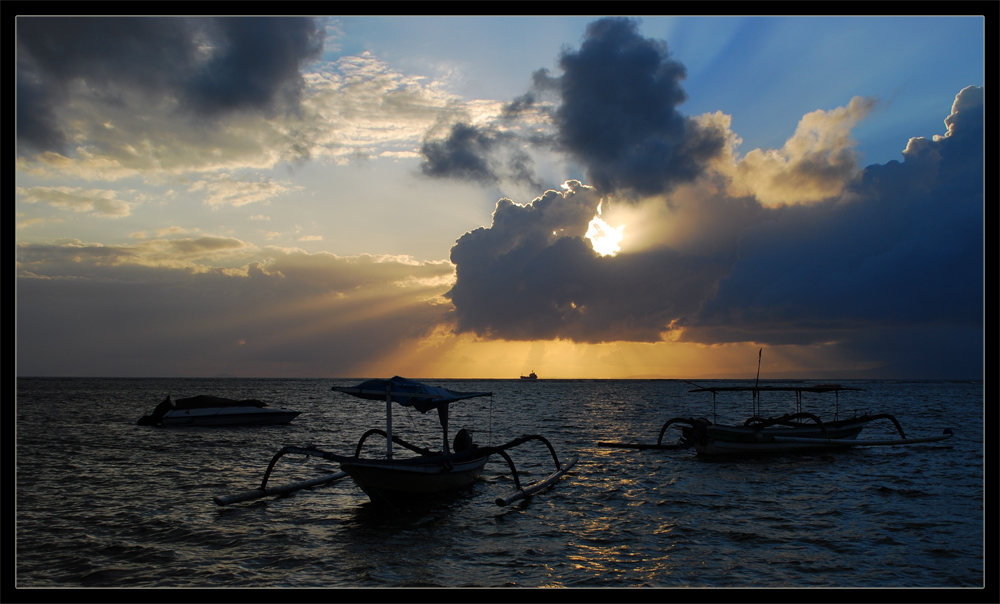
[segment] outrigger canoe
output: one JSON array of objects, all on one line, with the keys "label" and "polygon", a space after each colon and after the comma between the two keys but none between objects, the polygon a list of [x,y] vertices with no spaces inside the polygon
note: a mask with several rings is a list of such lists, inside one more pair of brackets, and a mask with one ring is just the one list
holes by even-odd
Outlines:
[{"label": "outrigger canoe", "polygon": [[[341,455],[311,447],[285,446],[273,456],[259,487],[240,494],[213,498],[218,506],[286,493],[349,477],[367,494],[372,502],[394,504],[418,497],[454,492],[472,485],[480,475],[492,455],[499,455],[509,464],[515,485],[514,493],[495,499],[497,505],[503,506],[527,497],[552,485],[576,463],[576,458],[561,464],[551,443],[541,435],[526,435],[499,446],[480,446],[474,443],[471,433],[463,428],[457,433],[453,443],[448,440],[448,406],[458,401],[481,396],[492,396],[492,392],[460,392],[424,384],[397,376],[390,379],[369,380],[352,387],[332,387],[334,391],[370,400],[384,400],[386,404],[386,430],[375,428],[367,431],[358,442],[353,455]],[[392,403],[415,408],[423,414],[432,409],[437,409],[443,432],[442,450],[435,451],[406,442],[392,434]],[[341,472],[279,487],[268,487],[267,483],[278,460],[286,454],[296,454],[338,462]],[[530,441],[540,441],[548,447],[555,465],[555,471],[545,479],[522,487],[518,472],[507,450]],[[365,441],[375,434],[386,438],[385,456],[378,458],[361,457]],[[417,455],[399,458],[394,455],[394,443]]]},{"label": "outrigger canoe", "polygon": [[[753,392],[755,413],[741,425],[726,425],[714,423],[705,418],[676,417],[667,421],[660,430],[656,443],[628,443],[600,442],[599,447],[678,450],[694,448],[700,456],[725,456],[770,453],[782,453],[838,449],[865,446],[892,446],[941,441],[952,437],[952,431],[946,428],[941,435],[914,438],[906,435],[898,420],[890,414],[857,413],[849,418],[839,418],[839,398],[833,421],[823,422],[818,415],[802,410],[802,393],[839,393],[846,390],[858,390],[836,384],[783,386],[773,385],[700,387],[690,392],[711,392],[713,396],[713,410],[718,393],[741,392]],[[759,400],[761,393],[791,392],[795,394],[796,411],[778,417],[764,418],[759,415]],[[900,438],[878,439],[858,439],[859,435],[868,424],[880,420],[890,420]],[[663,443],[663,437],[669,427],[681,428],[681,438],[675,443]]]},{"label": "outrigger canoe", "polygon": [[[660,430],[656,443],[631,443],[599,442],[599,447],[678,450],[694,448],[700,456],[722,456],[840,449],[863,446],[891,446],[942,441],[952,437],[952,430],[946,429],[939,435],[915,438],[907,436],[897,418],[885,413],[855,412],[851,418],[840,418],[839,392],[858,389],[835,384],[795,385],[759,385],[761,350],[758,356],[757,376],[753,386],[699,386],[690,392],[712,392],[714,422],[703,418],[676,417],[667,421]],[[717,423],[716,400],[718,393],[752,392],[752,416],[741,425],[722,425]],[[761,416],[760,403],[762,393],[795,392],[795,411],[778,417],[765,418]],[[802,395],[807,392],[821,394],[834,393],[835,405],[833,420],[825,422],[818,416],[802,409]],[[884,419],[891,421],[899,434],[899,438],[881,439],[858,439],[859,435],[869,423]],[[669,427],[681,428],[681,438],[675,443],[663,443],[664,434]]]}]

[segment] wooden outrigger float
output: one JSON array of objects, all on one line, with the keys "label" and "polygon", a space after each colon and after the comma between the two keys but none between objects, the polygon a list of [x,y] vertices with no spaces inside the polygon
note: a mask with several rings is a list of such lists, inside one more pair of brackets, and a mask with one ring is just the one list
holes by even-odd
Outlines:
[{"label": "wooden outrigger float", "polygon": [[[694,448],[699,455],[715,456],[794,452],[837,449],[865,446],[891,446],[942,441],[952,436],[951,429],[945,429],[941,435],[915,438],[908,437],[896,418],[888,414],[855,413],[853,417],[840,419],[839,392],[859,389],[833,384],[799,385],[785,386],[773,385],[759,386],[759,364],[758,377],[753,386],[726,386],[698,387],[690,392],[711,392],[713,397],[713,421],[703,418],[676,417],[667,421],[660,430],[656,443],[631,443],[599,442],[598,446],[616,448],[675,450]],[[741,425],[721,425],[717,423],[716,396],[725,392],[751,392],[753,396],[753,414]],[[777,417],[765,418],[760,415],[760,394],[792,391],[795,395],[795,412]],[[834,393],[836,402],[833,421],[824,422],[816,415],[802,410],[802,393]],[[882,419],[890,420],[899,434],[899,439],[857,439],[867,424]],[[662,443],[667,427],[681,428],[681,438],[675,443]]]},{"label": "wooden outrigger float", "polygon": [[[361,437],[353,455],[341,455],[309,447],[285,446],[273,456],[259,487],[240,494],[214,497],[218,506],[288,493],[335,481],[348,476],[367,494],[373,503],[395,503],[416,497],[446,493],[467,487],[475,482],[492,455],[499,455],[509,464],[516,490],[508,496],[496,498],[497,505],[504,506],[529,496],[552,485],[576,463],[576,457],[561,465],[551,442],[539,435],[525,435],[502,445],[481,447],[472,442],[472,435],[465,429],[459,431],[450,450],[448,432],[448,405],[460,400],[493,394],[489,392],[458,392],[397,377],[387,380],[370,380],[354,387],[334,387],[333,390],[371,400],[386,400],[386,430],[371,429]],[[443,431],[443,451],[434,451],[412,444],[392,435],[392,402],[405,406],[412,406],[422,413],[437,408]],[[278,487],[268,487],[267,483],[278,460],[286,454],[297,454],[320,458],[340,464],[340,472]],[[555,464],[555,471],[547,478],[522,488],[517,469],[507,450],[533,440],[539,440],[548,447]],[[364,442],[373,434],[386,437],[386,453],[384,458],[361,458]],[[393,443],[415,452],[416,456],[399,459],[393,457]]]},{"label": "wooden outrigger float", "polygon": [[276,487],[266,487],[266,479],[259,488],[232,495],[214,497],[214,502],[221,506],[263,498],[269,496],[279,496],[299,490],[319,486],[336,481],[347,476],[346,472],[339,472],[311,479]]}]

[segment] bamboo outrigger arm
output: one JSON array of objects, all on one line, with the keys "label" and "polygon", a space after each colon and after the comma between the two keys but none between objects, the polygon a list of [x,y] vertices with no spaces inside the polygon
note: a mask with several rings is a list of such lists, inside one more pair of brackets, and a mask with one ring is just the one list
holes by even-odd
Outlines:
[{"label": "bamboo outrigger arm", "polygon": [[[505,497],[498,497],[495,501],[498,506],[505,506],[515,501],[522,499],[551,485],[576,464],[577,458],[573,458],[564,464],[560,463],[554,448],[548,440],[539,435],[526,435],[513,440],[503,445],[482,448],[481,451],[491,454],[497,453],[508,463],[515,483],[515,492]],[[555,471],[546,478],[526,487],[521,486],[519,475],[511,457],[506,453],[506,449],[512,448],[531,440],[539,440],[547,446],[552,456],[555,466]]]},{"label": "bamboo outrigger arm", "polygon": [[[652,449],[661,450],[677,450],[690,448],[704,434],[705,429],[712,424],[707,419],[701,418],[697,419],[677,417],[667,421],[660,430],[656,443],[633,443],[599,442],[597,446],[613,448],[626,448],[644,450]],[[663,444],[662,440],[667,428],[675,423],[686,424],[693,428],[691,436],[673,444]]]},{"label": "bamboo outrigger arm", "polygon": [[522,489],[516,491],[506,497],[500,497],[496,499],[497,505],[502,507],[519,500],[527,497],[539,491],[548,487],[562,476],[576,464],[578,458],[572,458],[547,478]]},{"label": "bamboo outrigger arm", "polygon": [[[707,420],[703,419],[695,420],[696,419],[676,417],[669,420],[664,424],[659,433],[657,441],[657,445],[662,447],[681,448],[682,445],[662,445],[662,439],[668,427],[675,423],[684,423],[695,427],[701,423],[708,424]],[[686,448],[691,445],[684,444],[682,448]]]},{"label": "bamboo outrigger arm", "polygon": [[[524,498],[549,486],[576,464],[578,458],[574,458],[565,464],[561,464],[551,443],[541,435],[526,435],[513,440],[503,445],[477,448],[479,454],[489,455],[494,453],[498,454],[506,460],[511,469],[515,484],[516,491],[509,496],[496,498],[497,505],[504,506]],[[344,456],[309,447],[285,446],[272,457],[259,487],[239,494],[215,497],[213,501],[220,506],[257,499],[273,495],[279,495],[331,482],[347,476],[344,471],[312,479],[275,487],[267,487],[271,473],[279,459],[288,453],[319,457],[335,462],[348,462],[358,459],[362,445],[367,437],[373,434],[387,435],[385,431],[374,429],[368,431],[360,440],[354,457]],[[517,470],[506,449],[512,448],[531,440],[540,440],[548,447],[556,467],[555,472],[545,479],[531,485],[522,488]],[[408,443],[397,437],[393,437],[393,442],[425,455],[433,452]]]},{"label": "bamboo outrigger arm", "polygon": [[[906,440],[907,438],[905,434],[901,425],[895,417],[889,414],[879,414],[870,416],[870,421],[874,421],[878,419],[890,419],[894,425],[900,435],[902,439]],[[946,431],[950,436],[951,432],[950,429],[946,429]]]},{"label": "bamboo outrigger arm", "polygon": [[214,502],[221,506],[239,502],[248,501],[274,495],[279,495],[328,483],[346,477],[347,473],[343,471],[316,478],[274,487],[267,486],[270,475],[278,460],[287,453],[292,453],[319,456],[335,461],[342,460],[346,458],[314,449],[289,446],[285,446],[273,456],[270,462],[259,487],[239,494],[213,497]]}]

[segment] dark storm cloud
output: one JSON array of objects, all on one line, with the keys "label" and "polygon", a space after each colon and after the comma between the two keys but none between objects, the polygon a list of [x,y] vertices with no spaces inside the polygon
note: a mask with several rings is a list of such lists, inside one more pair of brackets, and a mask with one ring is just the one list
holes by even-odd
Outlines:
[{"label": "dark storm cloud", "polygon": [[551,77],[548,70],[543,68],[532,74],[532,89],[504,106],[502,112],[503,117],[510,119],[525,111],[533,109],[539,101],[541,97],[546,96],[552,93],[558,93],[559,87],[559,83],[557,79]]},{"label": "dark storm cloud", "polygon": [[529,155],[519,148],[520,144],[515,135],[490,128],[480,128],[463,123],[453,125],[448,136],[442,140],[425,142],[420,150],[425,160],[421,167],[423,174],[436,178],[454,178],[473,181],[488,185],[495,184],[506,178],[539,187],[534,177],[532,161]]},{"label": "dark storm cloud", "polygon": [[739,241],[739,258],[713,298],[706,303],[703,312],[687,321],[686,339],[706,343],[748,340],[806,344],[868,330],[952,328],[975,332],[983,327],[983,213],[984,209],[983,166],[983,88],[969,87],[959,93],[947,122],[948,134],[930,139],[911,139],[901,162],[869,166],[857,176],[838,200],[812,206],[789,207],[771,211],[769,221],[746,227]]},{"label": "dark storm cloud", "polygon": [[457,268],[457,282],[449,294],[454,304],[457,330],[500,339],[525,340],[563,338],[581,342],[628,341],[657,341],[674,317],[692,313],[729,266],[727,259],[689,256],[664,248],[645,254],[614,257],[600,257],[586,238],[569,234],[585,232],[601,201],[597,191],[571,180],[565,193],[550,191],[524,207],[505,199],[498,201],[490,229],[480,228],[463,236],[452,249],[451,259]]},{"label": "dark storm cloud", "polygon": [[272,111],[283,107],[294,108],[302,83],[299,70],[304,62],[320,54],[324,34],[310,18],[197,18],[67,17],[63,18],[19,18],[17,22],[17,139],[29,151],[60,150],[66,140],[57,110],[74,95],[85,95],[107,103],[126,104],[128,95],[136,93],[161,101],[163,97],[176,99],[184,109],[196,115],[211,117],[233,110]]},{"label": "dark storm cloud", "polygon": [[62,149],[66,142],[66,137],[57,124],[55,108],[64,95],[57,91],[49,90],[28,68],[24,68],[18,63],[16,99],[16,127],[18,144],[23,145],[22,152],[53,150]]},{"label": "dark storm cloud", "polygon": [[665,42],[643,38],[638,34],[636,21],[621,18],[599,20],[588,26],[585,40],[577,52],[564,52],[559,62],[564,74],[544,87],[558,89],[562,101],[554,114],[560,146],[586,165],[590,183],[605,192],[631,189],[640,194],[647,195],[667,191],[676,183],[690,181],[702,172],[705,163],[723,149],[725,140],[721,132],[705,130],[675,110],[687,97],[679,83],[687,76],[683,65],[670,59]]},{"label": "dark storm cloud", "polygon": [[[532,89],[504,106],[502,116],[508,125],[528,124],[522,119],[533,112],[548,117],[556,132],[536,133],[523,137],[522,144],[562,151],[585,166],[589,183],[606,193],[631,193],[646,195],[666,192],[679,183],[690,182],[703,172],[707,162],[721,153],[726,144],[725,131],[681,115],[675,108],[687,99],[679,83],[687,76],[684,66],[671,59],[665,42],[640,37],[636,20],[609,18],[590,23],[580,50],[563,52],[558,61],[563,74],[555,77],[543,68],[532,75]],[[496,149],[512,150],[512,134],[506,134],[501,148],[495,132],[463,125],[444,141],[427,144],[423,147],[424,173],[493,183],[503,178],[528,178],[530,170],[491,170]],[[521,151],[514,158],[523,160],[527,156]],[[543,101],[554,98],[555,106]]]},{"label": "dark storm cloud", "polygon": [[322,48],[323,34],[310,18],[230,18],[209,21],[206,31],[218,47],[208,62],[188,84],[186,91],[188,97],[197,110],[210,114],[239,109],[270,109],[281,99],[294,103],[298,101],[302,86],[300,67],[306,60],[318,57]]},{"label": "dark storm cloud", "polygon": [[33,150],[61,150],[66,139],[56,115],[56,108],[69,101],[71,87],[74,83],[86,86],[89,93],[96,94],[111,102],[123,87],[137,88],[149,94],[180,85],[184,77],[194,69],[197,48],[190,32],[190,23],[183,19],[114,18],[18,18],[17,23],[17,141]]},{"label": "dark storm cloud", "polygon": [[680,340],[705,344],[739,343],[814,345],[836,342],[855,359],[885,358],[885,342],[874,343],[874,334],[908,343],[918,331],[941,345],[936,350],[930,340],[926,366],[949,367],[955,376],[980,365],[983,318],[983,89],[970,87],[957,96],[945,136],[910,140],[902,161],[870,166],[853,178],[839,197],[813,204],[766,207],[751,198],[733,198],[688,187],[668,216],[682,224],[685,247],[653,247],[600,257],[582,236],[600,201],[600,192],[573,182],[566,194],[551,191],[524,207],[505,200],[498,202],[491,227],[478,229],[461,237],[451,251],[458,278],[451,292],[456,330],[493,338],[519,340],[563,338],[581,342],[620,341],[658,341],[666,331],[679,330]]}]

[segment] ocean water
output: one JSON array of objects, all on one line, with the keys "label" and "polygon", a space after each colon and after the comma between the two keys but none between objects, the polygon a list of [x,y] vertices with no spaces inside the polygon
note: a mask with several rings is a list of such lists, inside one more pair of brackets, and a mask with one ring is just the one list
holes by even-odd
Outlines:
[{"label": "ocean water", "polygon": [[[427,380],[459,390],[490,390],[495,395],[453,405],[450,431],[469,426],[479,444],[501,444],[524,434],[541,434],[552,443],[562,462],[576,456],[580,460],[554,487],[504,508],[494,500],[514,490],[507,463],[495,456],[479,482],[453,497],[405,508],[375,507],[350,479],[285,496],[219,507],[212,498],[257,487],[273,454],[284,445],[308,445],[349,455],[366,429],[384,426],[384,405],[331,392],[331,386],[356,384],[359,380],[18,378],[16,398],[16,587],[20,589],[85,588],[398,588],[402,587],[731,588],[980,588],[984,586],[984,391],[982,382],[844,381],[862,391],[840,393],[839,410],[863,409],[894,414],[910,436],[931,436],[951,427],[954,438],[937,443],[719,461],[700,458],[692,451],[645,451],[597,447],[599,441],[653,442],[666,419],[679,416],[713,417],[712,399],[683,381]],[[286,426],[163,429],[135,424],[169,393],[174,399],[199,394],[258,399],[303,413]],[[393,430],[408,441],[439,446],[438,417],[396,407]],[[536,441],[510,451],[525,483],[542,479],[555,468],[548,449]],[[277,465],[270,486],[336,471],[336,464],[289,454]],[[750,400],[720,398],[715,411],[720,423],[741,422],[750,415]],[[891,422],[881,421],[867,427],[861,438],[894,437]],[[829,419],[833,406],[805,395],[802,408]],[[791,401],[762,400],[764,416],[790,412]],[[374,451],[385,442],[372,438]]]}]

